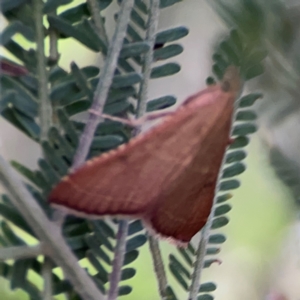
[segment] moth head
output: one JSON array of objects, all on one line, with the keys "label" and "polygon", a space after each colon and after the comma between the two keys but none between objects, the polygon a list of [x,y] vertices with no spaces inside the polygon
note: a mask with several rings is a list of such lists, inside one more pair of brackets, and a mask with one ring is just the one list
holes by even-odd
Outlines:
[{"label": "moth head", "polygon": [[225,72],[223,78],[221,82],[221,86],[224,92],[230,92],[236,94],[236,96],[238,96],[242,88],[242,81],[240,75],[239,68],[235,66],[232,65],[228,67]]}]

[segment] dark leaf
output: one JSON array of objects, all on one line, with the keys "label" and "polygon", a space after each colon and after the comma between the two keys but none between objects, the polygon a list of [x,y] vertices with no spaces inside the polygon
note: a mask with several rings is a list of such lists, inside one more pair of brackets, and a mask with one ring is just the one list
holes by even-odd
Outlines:
[{"label": "dark leaf", "polygon": [[246,168],[244,164],[238,162],[228,167],[223,170],[222,178],[228,178],[236,176],[244,172]]},{"label": "dark leaf", "polygon": [[211,235],[209,238],[208,242],[211,244],[217,244],[224,243],[226,240],[225,236],[221,234],[214,234],[216,235]]},{"label": "dark leaf", "polygon": [[118,295],[121,296],[127,295],[131,293],[132,289],[130,286],[123,286],[119,287]]},{"label": "dark leaf", "polygon": [[211,228],[212,229],[217,229],[225,226],[229,223],[229,219],[226,217],[218,217],[220,218],[215,218],[213,221]]},{"label": "dark leaf", "polygon": [[131,263],[136,260],[139,254],[138,250],[133,250],[131,251],[126,253],[125,256],[123,264],[124,266]]},{"label": "dark leaf", "polygon": [[197,297],[197,300],[213,300],[214,298],[214,297],[208,294],[203,294],[205,295],[201,295]]},{"label": "dark leaf", "polygon": [[98,278],[103,282],[101,283],[106,283],[108,280],[108,274],[106,270],[104,268],[100,262],[93,253],[89,250],[86,252],[86,256],[97,271],[97,278]]},{"label": "dark leaf", "polygon": [[111,265],[111,260],[110,258],[100,246],[101,246],[93,237],[92,235],[87,235],[86,238],[86,242],[89,247],[94,255],[96,256],[105,262],[109,265]]},{"label": "dark leaf", "polygon": [[201,284],[200,288],[199,289],[199,293],[202,292],[211,292],[215,291],[217,287],[215,283],[211,282],[207,282],[209,283],[205,283]]},{"label": "dark leaf", "polygon": [[173,254],[170,254],[169,256],[170,264],[176,269],[177,269],[178,272],[183,275],[188,279],[190,279],[191,278],[190,273],[182,264]]},{"label": "dark leaf", "polygon": [[44,4],[43,11],[44,14],[48,14],[52,12],[55,12],[58,7],[62,5],[66,5],[72,2],[74,0],[46,0],[48,1]]},{"label": "dark leaf", "polygon": [[232,198],[232,195],[230,194],[224,194],[222,195],[217,197],[217,203],[222,203],[227,201]]},{"label": "dark leaf", "polygon": [[1,9],[2,13],[5,13],[18,7],[19,7],[25,3],[29,1],[27,0],[2,0],[1,3]]},{"label": "dark leaf", "polygon": [[136,220],[132,222],[129,225],[128,231],[128,235],[132,235],[144,229],[144,228],[141,221],[140,220]]},{"label": "dark leaf", "polygon": [[188,291],[189,287],[187,283],[176,267],[172,264],[169,264],[169,267],[171,272],[177,281],[183,288],[184,290]]},{"label": "dark leaf", "polygon": [[132,238],[128,240],[127,239],[126,246],[126,252],[129,252],[138,248],[142,246],[146,243],[147,239],[145,235],[141,234],[136,236],[135,236]]},{"label": "dark leaf", "polygon": [[167,108],[175,104],[176,102],[176,97],[169,95],[155,99],[151,100],[148,102],[147,103],[147,112],[155,111],[161,109]]},{"label": "dark leaf", "polygon": [[10,284],[11,289],[13,290],[17,288],[23,288],[24,284],[26,281],[26,279],[27,273],[31,265],[31,260],[27,259],[20,259],[14,262],[12,269],[12,274]]},{"label": "dark leaf", "polygon": [[240,182],[237,180],[228,180],[226,181],[222,181],[219,186],[219,190],[222,191],[226,191],[234,189],[236,189],[240,186]]},{"label": "dark leaf", "polygon": [[125,268],[124,270],[123,268],[121,275],[121,279],[122,281],[130,279],[134,277],[136,273],[136,270],[133,268]]},{"label": "dark leaf", "polygon": [[98,136],[94,137],[91,148],[94,149],[98,149],[105,150],[117,147],[118,146],[124,142],[124,140],[122,136],[116,135],[107,135],[105,136]]},{"label": "dark leaf", "polygon": [[173,44],[155,50],[154,53],[154,60],[164,60],[178,55],[182,53],[183,52],[183,48],[181,45],[177,44]]},{"label": "dark leaf", "polygon": [[182,2],[182,0],[160,0],[160,6],[161,10],[163,8],[165,8],[172,5],[176,4],[178,2]]},{"label": "dark leaf", "polygon": [[245,136],[240,136],[235,138],[234,137],[234,142],[230,145],[229,149],[236,149],[244,147],[248,145],[249,141],[249,139]]},{"label": "dark leaf", "polygon": [[[101,50],[102,42],[96,34],[93,38],[92,38],[90,33],[88,33],[81,28],[76,28],[70,23],[66,21],[62,18],[53,16],[48,16],[48,20],[51,27],[55,29],[60,33],[68,37],[72,37],[80,42],[87,47],[96,52],[100,51]],[[97,37],[96,39],[95,37],[96,35]]]},{"label": "dark leaf", "polygon": [[[23,230],[29,234],[33,236],[35,236],[35,235],[31,229],[21,215],[19,214],[15,208],[8,206],[2,203],[0,203],[0,213],[6,220],[11,222],[12,223],[16,226]],[[20,240],[16,236],[16,240],[19,245]],[[14,237],[9,240],[14,241]]]},{"label": "dark leaf", "polygon": [[257,129],[255,125],[250,123],[244,123],[246,124],[242,124],[236,125],[234,126],[232,134],[241,136],[251,134],[255,132],[256,132]]},{"label": "dark leaf", "polygon": [[253,105],[257,99],[259,99],[263,97],[263,95],[259,93],[253,93],[248,95],[247,95],[243,97],[239,100],[239,106],[240,108],[249,107]]},{"label": "dark leaf", "polygon": [[150,47],[148,43],[146,42],[133,42],[135,43],[130,43],[123,45],[121,52],[119,57],[122,58],[136,57],[141,55],[145,53],[150,50]]},{"label": "dark leaf", "polygon": [[131,13],[131,17],[130,15],[132,21],[139,27],[144,30],[146,29],[146,24],[144,20],[135,9],[132,9]]},{"label": "dark leaf", "polygon": [[169,76],[175,74],[179,72],[181,68],[179,64],[175,63],[169,63],[156,67],[154,67],[151,72],[151,78],[154,79],[162,77]]},{"label": "dark leaf", "polygon": [[159,32],[158,34],[157,32],[155,43],[158,44],[156,43],[161,44],[159,43],[165,44],[165,43],[174,41],[184,37],[189,33],[189,31],[186,27],[182,26],[180,26],[174,28]]},{"label": "dark leaf", "polygon": [[255,112],[251,110],[241,110],[243,111],[238,111],[237,115],[236,116],[236,120],[239,121],[251,121],[256,120],[257,116]]},{"label": "dark leaf", "polygon": [[116,75],[114,76],[113,81],[111,87],[115,89],[125,87],[127,87],[138,83],[141,82],[142,78],[142,76],[138,73],[127,73],[129,74]]},{"label": "dark leaf", "polygon": [[226,158],[225,162],[228,163],[238,162],[244,160],[246,157],[246,153],[242,150],[235,150],[237,151],[228,152],[230,153],[226,154]]},{"label": "dark leaf", "polygon": [[231,210],[231,206],[227,204],[222,204],[224,205],[220,205],[215,209],[214,214],[215,217],[220,216],[224,214],[225,214]]},{"label": "dark leaf", "polygon": [[181,248],[177,248],[177,249],[187,263],[188,265],[192,266],[193,264],[193,262],[191,258],[189,253],[188,253],[186,249],[179,247]]},{"label": "dark leaf", "polygon": [[3,235],[10,244],[14,246],[23,246],[27,244],[21,239],[21,238],[17,236],[8,224],[7,222],[3,221],[1,223],[1,228]]}]

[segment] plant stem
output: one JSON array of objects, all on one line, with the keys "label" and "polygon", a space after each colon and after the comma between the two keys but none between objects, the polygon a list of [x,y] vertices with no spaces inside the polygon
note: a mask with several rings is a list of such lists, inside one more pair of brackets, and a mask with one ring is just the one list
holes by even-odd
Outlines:
[{"label": "plant stem", "polygon": [[42,270],[43,277],[44,281],[43,300],[52,300],[53,289],[52,278],[52,266],[53,266],[52,262],[49,257],[45,256],[44,259]]},{"label": "plant stem", "polygon": [[159,291],[161,299],[167,299],[167,295],[166,291],[167,287],[167,280],[164,266],[162,257],[161,252],[159,248],[159,242],[153,236],[149,236],[149,245],[153,260],[154,270],[156,274],[157,279],[159,288]]},{"label": "plant stem", "polygon": [[[203,268],[204,264],[204,260],[206,252],[206,247],[208,240],[210,231],[211,223],[210,218],[212,221],[213,217],[213,213],[212,212],[207,222],[207,224],[203,228],[201,233],[201,237],[197,250],[196,260],[194,266],[194,268],[192,276],[192,281],[189,295],[188,300],[196,300],[199,292],[201,275]],[[214,210],[211,211],[213,212]]]},{"label": "plant stem", "polygon": [[60,227],[49,220],[43,211],[21,181],[15,174],[10,165],[0,155],[0,178],[4,186],[10,195],[11,200],[13,204],[23,216],[26,221],[35,233],[43,245],[43,248],[47,255],[49,255],[56,264],[62,268],[66,277],[71,283],[82,299],[95,300],[99,300],[102,296],[92,279],[88,275],[84,269],[82,269],[78,263],[77,259],[69,248],[60,232]]},{"label": "plant stem", "polygon": [[[151,66],[153,59],[153,50],[158,21],[159,7],[159,0],[151,0],[151,7],[147,29],[146,35],[146,39],[149,43],[150,49],[146,55],[145,54],[145,58],[142,70],[143,74],[143,80],[140,87],[139,96],[139,100],[137,113],[137,117],[140,117],[145,114],[147,105],[148,87],[148,82],[150,78],[151,72]],[[121,270],[123,263],[125,252],[125,247],[128,225],[128,220],[122,220],[119,224],[117,244],[116,249],[114,255],[116,261],[116,265],[114,262],[110,282],[110,288],[108,300],[113,300],[117,298],[118,285],[121,275]],[[134,134],[135,135],[139,134],[139,130],[136,130]],[[157,249],[159,253],[159,248],[157,248]]]},{"label": "plant stem", "polygon": [[[124,38],[126,34],[127,26],[130,20],[130,14],[134,4],[134,0],[127,0],[122,2],[118,18],[118,22],[114,34],[112,41],[109,47],[108,52],[106,59],[105,64],[100,75],[99,81],[95,91],[94,96],[93,102],[91,108],[101,114],[103,110],[109,90],[114,74],[117,64],[119,54],[122,47]],[[100,117],[94,113],[90,113],[89,117],[83,132],[80,139],[79,146],[76,152],[73,162],[72,168],[75,169],[79,167],[85,160],[88,154],[91,143]]]},{"label": "plant stem", "polygon": [[0,248],[0,261],[11,259],[18,260],[16,259],[29,258],[36,257],[43,254],[44,253],[43,248],[41,244],[39,244],[35,246],[22,246],[10,247]]},{"label": "plant stem", "polygon": [[149,51],[146,54],[144,58],[144,62],[142,70],[143,76],[143,81],[142,81],[139,93],[139,100],[137,112],[137,118],[139,118],[145,114],[147,106],[148,88],[148,84],[150,79],[151,73],[151,67],[153,60],[153,50],[155,43],[156,34],[158,25],[159,13],[159,8],[160,0],[150,0],[150,6],[149,17],[147,26],[146,39],[150,47]]},{"label": "plant stem", "polygon": [[40,0],[34,0],[33,3],[35,16],[34,17],[35,21],[36,35],[37,51],[36,49],[37,57],[37,69],[39,89],[39,109],[40,131],[40,140],[47,140],[48,136],[48,131],[51,125],[52,108],[48,96],[48,88],[47,71],[45,57],[44,40],[43,15],[43,7],[44,3]]},{"label": "plant stem", "polygon": [[[58,62],[60,55],[58,51],[58,36],[57,31],[50,26],[49,29],[49,60],[51,63],[52,64],[56,65]],[[57,16],[56,10],[55,12],[51,13],[52,14],[50,15]]]},{"label": "plant stem", "polygon": [[99,4],[97,0],[87,0],[88,6],[92,16],[96,30],[96,31],[101,39],[103,40],[106,45],[108,44],[108,40],[103,22],[103,20],[100,13],[100,9]]},{"label": "plant stem", "polygon": [[[139,100],[137,114],[137,118],[142,117],[146,112],[147,107],[148,85],[151,75],[151,65],[153,61],[153,50],[154,48],[157,29],[159,16],[159,8],[160,0],[151,0],[150,5],[149,17],[146,35],[146,40],[150,47],[149,51],[145,55],[143,67],[143,79],[140,90],[139,95]],[[159,247],[159,243],[154,237],[150,236],[149,239],[149,244],[154,266],[154,269],[158,283],[160,295],[163,300],[166,296],[167,281],[166,274],[161,254]]]},{"label": "plant stem", "polygon": [[[217,182],[215,190],[213,202],[211,211],[205,226],[203,228],[201,234],[201,238],[197,250],[196,260],[194,264],[194,268],[192,276],[192,281],[189,294],[188,300],[197,300],[197,297],[201,283],[200,280],[205,261],[206,249],[208,243],[210,230],[211,229],[214,217],[215,209],[217,202],[217,195],[219,187],[219,183],[221,179],[222,175],[222,171],[226,162],[225,163],[226,151],[225,151],[218,176]],[[231,124],[234,122],[235,114],[233,114]],[[242,93],[242,87],[241,85],[240,94]]]},{"label": "plant stem", "polygon": [[110,276],[110,285],[108,293],[108,297],[107,300],[113,300],[117,299],[118,295],[118,288],[119,282],[121,278],[121,270],[123,265],[125,250],[126,252],[126,240],[128,229],[129,224],[127,220],[120,220],[119,222],[119,226],[117,236],[117,244],[114,253],[114,257],[112,269],[112,272]]},{"label": "plant stem", "polygon": [[[115,72],[120,51],[122,47],[125,36],[126,36],[127,26],[130,20],[130,14],[134,4],[134,0],[122,1],[118,18],[118,22],[114,34],[111,44],[110,44],[104,66],[101,73],[98,84],[95,91],[93,101],[91,108],[101,114],[103,110],[112,80]],[[121,274],[121,268],[123,264],[125,249],[125,243],[128,225],[127,221],[121,221],[115,253],[113,268],[111,275],[109,295],[109,299],[116,299],[118,292],[118,285]],[[74,157],[72,168],[75,169],[79,167],[85,160],[88,154],[99,119],[98,115],[91,113],[90,114],[79,142],[79,146]]]}]

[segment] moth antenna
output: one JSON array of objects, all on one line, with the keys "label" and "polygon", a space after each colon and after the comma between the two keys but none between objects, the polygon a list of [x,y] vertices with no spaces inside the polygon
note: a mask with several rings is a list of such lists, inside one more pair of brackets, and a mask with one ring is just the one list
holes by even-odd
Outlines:
[{"label": "moth antenna", "polygon": [[231,92],[236,94],[237,97],[240,93],[242,89],[242,81],[240,75],[239,68],[235,66],[232,65],[228,67],[225,72],[223,78],[221,82],[221,86],[224,92]]}]

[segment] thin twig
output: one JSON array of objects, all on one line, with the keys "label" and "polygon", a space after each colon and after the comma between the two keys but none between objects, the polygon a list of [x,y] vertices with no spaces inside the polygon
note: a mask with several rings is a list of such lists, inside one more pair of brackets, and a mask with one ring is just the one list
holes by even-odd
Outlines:
[{"label": "thin twig", "polygon": [[150,79],[151,73],[151,66],[153,62],[153,52],[158,24],[159,14],[159,8],[160,0],[150,0],[150,7],[149,16],[146,34],[146,40],[151,48],[149,50],[146,54],[144,58],[144,62],[142,71],[143,75],[143,79],[140,90],[139,95],[139,100],[137,112],[137,118],[139,118],[146,113],[147,106],[148,88],[148,84]]},{"label": "thin twig", "polygon": [[42,270],[43,277],[44,281],[43,298],[43,300],[51,300],[53,299],[52,295],[53,293],[52,274],[52,270],[53,264],[50,258],[46,256],[45,255]]},{"label": "thin twig", "polygon": [[[111,44],[110,44],[104,66],[100,75],[99,81],[94,94],[94,97],[91,109],[101,114],[103,110],[109,90],[117,65],[118,58],[122,47],[125,36],[126,36],[127,26],[130,20],[130,14],[134,4],[134,0],[128,0],[126,1],[122,1],[118,17],[118,21]],[[118,286],[121,274],[121,266],[122,268],[125,252],[125,243],[127,232],[128,225],[127,221],[120,221],[119,231],[115,253],[113,268],[110,278],[110,289],[108,293],[110,299],[116,299],[118,292]],[[72,168],[75,169],[79,167],[85,160],[88,154],[99,119],[98,115],[90,112],[89,117],[80,140],[73,162]]]},{"label": "thin twig", "polygon": [[[137,113],[137,117],[140,117],[145,114],[146,110],[147,102],[146,104],[148,93],[148,82],[150,78],[151,72],[151,66],[153,59],[153,50],[158,21],[159,7],[159,0],[151,0],[151,10],[150,12],[146,35],[146,39],[149,43],[150,47],[150,51],[146,54],[142,70],[143,74],[143,80],[140,87],[139,96],[139,100]],[[117,263],[113,265],[112,273],[110,279],[110,288],[109,295],[113,295],[107,298],[110,300],[113,300],[117,298],[118,285],[121,275],[121,270],[123,263],[125,252],[125,247],[127,232],[128,224],[128,220],[122,220],[119,224],[117,244],[116,249],[114,254]],[[138,134],[140,130],[139,129],[135,131],[134,135]],[[157,248],[157,249],[159,253],[159,249]]]},{"label": "thin twig", "polygon": [[[49,60],[51,63],[52,64],[56,65],[60,57],[60,55],[58,51],[58,34],[56,30],[51,27],[51,24],[49,27]],[[51,15],[56,16],[57,16],[56,10],[55,12],[51,13]]]},{"label": "thin twig", "polygon": [[[215,195],[213,200],[212,209],[209,216],[206,224],[203,228],[201,232],[201,238],[197,250],[196,260],[194,264],[194,268],[192,276],[192,281],[188,298],[188,300],[196,300],[199,290],[201,283],[200,278],[201,280],[202,271],[204,267],[206,253],[207,243],[208,245],[209,236],[213,221],[214,217],[215,209],[217,202],[217,194],[219,189],[219,185],[222,175],[222,171],[226,162],[225,160],[227,151],[225,151],[218,176],[217,182],[214,194]],[[239,95],[242,93],[243,83],[241,83],[240,90],[238,94]],[[231,124],[233,124],[235,115],[234,113],[232,116]]]},{"label": "thin twig", "polygon": [[188,300],[196,300],[199,292],[201,275],[203,268],[204,264],[204,260],[206,252],[206,247],[208,240],[211,226],[213,217],[213,209],[207,222],[207,224],[203,228],[201,232],[201,237],[197,250],[196,260],[194,266],[194,268],[192,276],[192,281],[189,294]]},{"label": "thin twig", "polygon": [[[212,209],[209,216],[205,226],[201,229],[201,237],[200,241],[198,245],[196,259],[193,270],[192,279],[188,300],[196,300],[199,290],[201,284],[200,280],[205,261],[206,249],[208,243],[210,231],[213,221],[215,208],[217,201],[217,194],[219,187],[219,183],[222,175],[222,171],[225,163],[225,154],[224,154],[219,172],[216,186],[215,191],[215,195],[213,200]],[[234,113],[233,115],[232,119],[234,117]]]},{"label": "thin twig", "polygon": [[44,40],[43,15],[43,7],[44,3],[40,0],[34,0],[33,3],[35,16],[34,17],[35,21],[37,50],[36,49],[37,57],[37,69],[39,89],[39,109],[40,131],[40,140],[46,140],[48,136],[48,132],[51,125],[52,110],[48,95],[48,87],[46,62],[45,57]]},{"label": "thin twig", "polygon": [[44,212],[26,188],[20,179],[16,175],[9,164],[0,155],[0,178],[4,186],[10,195],[10,198],[14,206],[17,208],[43,245],[43,249],[46,251],[46,255],[49,255],[57,265],[61,267],[66,277],[71,283],[82,299],[97,300],[101,299],[102,295],[91,278],[88,275],[85,270],[80,267],[77,259],[69,248],[60,232],[60,227],[49,220]]},{"label": "thin twig", "polygon": [[25,258],[34,258],[40,255],[44,254],[43,248],[41,244],[39,244],[35,246],[22,246],[10,247],[0,248],[0,261],[8,260],[11,259],[15,260]]},{"label": "thin twig", "polygon": [[119,222],[119,226],[117,236],[117,244],[114,253],[114,258],[112,268],[112,272],[110,275],[110,285],[108,293],[108,297],[107,300],[113,300],[117,299],[118,295],[118,288],[119,282],[121,278],[121,271],[123,264],[124,260],[124,256],[126,249],[126,240],[128,229],[129,224],[127,220],[120,220]]},{"label": "thin twig", "polygon": [[167,285],[167,279],[164,266],[162,257],[161,252],[159,248],[159,244],[158,240],[154,237],[153,236],[149,236],[149,245],[153,260],[154,270],[155,271],[159,287],[159,291],[161,299],[167,299],[167,291],[166,293]]},{"label": "thin twig", "polygon": [[[130,20],[130,14],[134,4],[134,0],[127,0],[122,2],[118,18],[118,22],[116,28],[112,41],[109,47],[107,57],[104,66],[100,75],[99,81],[94,94],[94,97],[91,109],[95,110],[101,114],[103,110],[109,90],[114,74],[117,64],[119,54],[122,47],[124,38],[126,34],[127,26]],[[85,160],[88,154],[91,143],[100,117],[94,113],[90,113],[90,114],[82,135],[81,136],[79,146],[76,152],[74,159],[72,168],[75,169],[79,167]]]},{"label": "thin twig", "polygon": [[108,43],[108,38],[105,29],[103,21],[103,19],[101,16],[99,4],[97,0],[87,0],[88,6],[92,16],[92,19],[94,23],[96,30],[96,31],[99,36],[107,46]]},{"label": "thin twig", "polygon": [[[143,79],[140,90],[139,95],[139,100],[137,114],[137,118],[141,118],[146,112],[147,106],[148,88],[148,84],[150,79],[151,73],[151,67],[153,60],[153,50],[154,48],[157,29],[159,16],[159,8],[160,0],[151,0],[150,5],[149,17],[146,35],[146,40],[150,47],[150,49],[145,56],[144,60],[143,69]],[[149,244],[154,266],[154,270],[156,274],[161,299],[165,299],[166,295],[167,281],[166,274],[161,254],[159,247],[159,243],[154,237],[150,236],[149,239]]]}]

